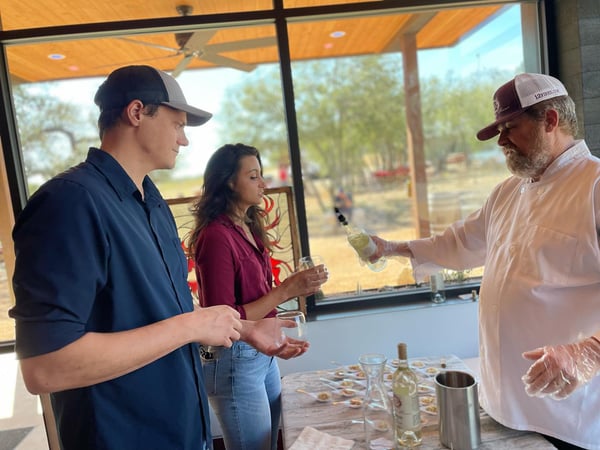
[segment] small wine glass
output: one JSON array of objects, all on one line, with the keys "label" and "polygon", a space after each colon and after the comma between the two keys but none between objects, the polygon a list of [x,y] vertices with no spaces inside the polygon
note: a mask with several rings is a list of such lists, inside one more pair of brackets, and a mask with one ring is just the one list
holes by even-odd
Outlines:
[{"label": "small wine glass", "polygon": [[[322,281],[321,284],[325,283],[329,277],[329,273],[327,267],[325,266],[323,258],[319,255],[311,255],[309,256],[304,256],[299,259],[298,266],[298,270],[301,271],[318,266],[323,265],[323,269],[322,269],[325,274],[325,280]],[[323,292],[320,288],[315,294],[315,299],[319,300],[325,297]],[[318,269],[318,272],[321,272],[321,269]]]},{"label": "small wine glass", "polygon": [[307,341],[307,327],[306,320],[305,316],[303,312],[298,310],[294,310],[292,311],[287,311],[279,312],[276,317],[283,320],[290,320],[295,322],[296,326],[292,328],[282,327],[282,335],[298,340]]},{"label": "small wine glass", "polygon": [[302,270],[318,266],[324,264],[324,262],[323,258],[319,255],[311,255],[309,256],[302,256],[299,260],[298,266],[300,270]]}]

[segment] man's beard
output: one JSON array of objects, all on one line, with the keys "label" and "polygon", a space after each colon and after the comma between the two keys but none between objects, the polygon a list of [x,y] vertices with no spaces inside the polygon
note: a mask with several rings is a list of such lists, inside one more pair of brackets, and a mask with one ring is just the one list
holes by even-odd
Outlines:
[{"label": "man's beard", "polygon": [[502,150],[506,158],[506,164],[511,173],[520,178],[539,178],[552,161],[553,157],[549,149],[546,149],[545,144],[540,131],[536,131],[530,151],[528,155],[522,154],[512,146],[504,146]]}]

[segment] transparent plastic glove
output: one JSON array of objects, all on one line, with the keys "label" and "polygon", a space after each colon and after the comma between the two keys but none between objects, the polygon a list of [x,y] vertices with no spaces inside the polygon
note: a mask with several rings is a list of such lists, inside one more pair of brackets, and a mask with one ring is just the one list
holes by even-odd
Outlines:
[{"label": "transparent plastic glove", "polygon": [[371,256],[370,260],[376,259],[382,256],[390,257],[395,256],[412,257],[412,254],[410,250],[406,241],[388,241],[372,234],[371,237],[375,243],[377,247],[377,251]]},{"label": "transparent plastic glove", "polygon": [[576,389],[588,382],[600,372],[600,342],[591,337],[578,342],[564,345],[548,346],[523,353],[523,357],[535,361],[521,380],[525,383],[526,393],[531,396],[543,397],[548,396],[554,399],[559,400],[566,398]]}]

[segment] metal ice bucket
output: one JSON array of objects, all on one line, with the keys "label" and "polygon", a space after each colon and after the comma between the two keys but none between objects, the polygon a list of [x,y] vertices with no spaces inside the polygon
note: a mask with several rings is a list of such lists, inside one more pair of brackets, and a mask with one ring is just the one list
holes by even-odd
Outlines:
[{"label": "metal ice bucket", "polygon": [[477,383],[473,376],[468,373],[459,371],[447,371],[438,374],[435,379],[439,419],[439,431],[440,441],[443,446],[455,450],[473,450],[478,449],[481,443],[480,430],[480,418]]}]

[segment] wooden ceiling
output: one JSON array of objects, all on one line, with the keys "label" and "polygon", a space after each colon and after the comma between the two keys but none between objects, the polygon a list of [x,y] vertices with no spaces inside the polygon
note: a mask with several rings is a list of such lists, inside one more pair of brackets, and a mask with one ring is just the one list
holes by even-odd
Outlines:
[{"label": "wooden ceiling", "polygon": [[[487,6],[444,10],[434,13],[414,13],[355,16],[290,22],[288,26],[291,60],[302,60],[398,51],[397,38],[408,31],[417,31],[417,49],[425,49],[452,46],[493,16],[502,6]],[[176,43],[175,32],[147,34],[128,34],[122,32],[117,36],[8,45],[6,49],[10,74],[18,81],[31,82],[98,76],[103,76],[120,66],[135,63],[150,64],[166,71],[173,71],[187,53]],[[138,2],[117,0],[88,2],[84,5],[80,0],[39,0],[35,2],[36,11],[15,0],[1,0],[0,13],[3,31],[83,24],[93,24],[128,20],[179,17],[176,7],[183,1],[194,9],[192,15],[268,10],[272,7],[270,0],[149,0]],[[275,26],[267,23],[258,25],[215,28],[209,30],[203,25],[201,44],[185,70],[207,68],[239,63],[238,68],[252,70],[242,64],[253,65],[278,61]],[[338,3],[353,3],[346,1],[287,0],[286,7],[311,6]],[[414,30],[415,23],[419,24],[418,30]],[[343,36],[333,37],[341,31]]]}]

